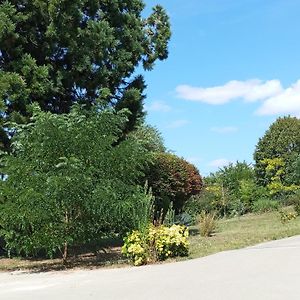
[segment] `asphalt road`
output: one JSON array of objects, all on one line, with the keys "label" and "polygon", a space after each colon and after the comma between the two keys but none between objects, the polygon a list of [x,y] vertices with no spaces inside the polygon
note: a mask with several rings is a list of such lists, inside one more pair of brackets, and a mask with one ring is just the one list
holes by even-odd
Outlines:
[{"label": "asphalt road", "polygon": [[27,300],[54,300],[61,299],[65,300],[106,299],[167,299],[236,300],[274,300],[279,299],[300,300],[300,236],[262,244],[244,249],[224,252],[203,258],[176,263],[119,269],[80,270],[32,274],[20,273],[0,273],[0,300],[18,299]]}]

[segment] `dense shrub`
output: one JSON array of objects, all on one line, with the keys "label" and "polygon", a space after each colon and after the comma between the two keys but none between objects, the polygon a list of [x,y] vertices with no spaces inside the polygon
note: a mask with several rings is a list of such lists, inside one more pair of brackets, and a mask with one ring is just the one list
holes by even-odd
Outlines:
[{"label": "dense shrub", "polygon": [[253,212],[257,213],[261,213],[273,211],[278,210],[280,206],[280,204],[278,201],[269,199],[261,199],[254,202],[252,208]]},{"label": "dense shrub", "polygon": [[132,261],[134,265],[138,266],[151,261],[162,260],[172,257],[188,255],[188,249],[189,245],[188,240],[188,231],[185,226],[177,225],[172,225],[171,227],[161,226],[155,227],[151,225],[147,231],[134,231],[124,239],[124,244],[122,248],[122,253]]},{"label": "dense shrub", "polygon": [[149,184],[152,188],[152,192],[156,199],[156,210],[158,211],[162,210],[166,213],[171,201],[176,213],[177,214],[182,211],[183,206],[188,199],[193,195],[200,193],[202,186],[202,179],[198,171],[195,166],[171,153],[155,153],[153,163],[149,169],[147,177]]},{"label": "dense shrub", "polygon": [[119,135],[126,123],[127,113],[123,111],[118,113],[108,110],[100,112],[98,107],[94,111],[87,112],[76,106],[69,115],[53,115],[36,111],[31,124],[19,127],[13,141],[13,152],[2,159],[4,167],[1,171],[8,176],[6,180],[0,182],[0,222],[1,234],[5,239],[7,248],[21,254],[34,255],[42,251],[50,256],[59,250],[66,259],[68,246],[78,245],[110,235],[121,234],[138,227],[140,223],[147,222],[151,197],[145,194],[143,187],[137,185],[147,158],[146,151],[137,143],[129,139],[118,142]]},{"label": "dense shrub", "polygon": [[206,189],[215,195],[214,205],[219,214],[225,216],[236,215],[240,215],[245,213],[251,211],[252,203],[259,198],[257,191],[257,185],[255,184],[254,171],[251,165],[250,165],[245,162],[238,162],[222,168],[220,170],[204,179],[205,183]]}]

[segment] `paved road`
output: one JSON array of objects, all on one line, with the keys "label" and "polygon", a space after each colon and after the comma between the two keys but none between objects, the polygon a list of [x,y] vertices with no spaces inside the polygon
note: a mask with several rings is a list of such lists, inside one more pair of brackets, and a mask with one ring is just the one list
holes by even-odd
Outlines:
[{"label": "paved road", "polygon": [[135,268],[115,269],[105,269],[81,271],[53,272],[36,274],[0,273],[0,300],[18,299],[27,300],[54,300],[61,299],[65,300],[106,299],[165,299],[238,300],[267,300],[300,299],[300,236],[262,244],[240,250],[223,252],[203,258],[176,263]]}]

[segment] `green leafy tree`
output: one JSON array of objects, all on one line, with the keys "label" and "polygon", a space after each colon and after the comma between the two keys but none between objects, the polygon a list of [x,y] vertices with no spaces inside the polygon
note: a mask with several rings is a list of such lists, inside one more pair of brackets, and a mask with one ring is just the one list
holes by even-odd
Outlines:
[{"label": "green leafy tree", "polygon": [[[164,9],[160,6],[155,6],[149,17],[143,17],[142,12],[145,6],[143,0],[75,0],[71,1],[63,0],[38,0],[34,1],[16,0],[5,0],[0,2],[0,101],[2,105],[0,113],[1,122],[11,119],[20,122],[26,122],[31,115],[30,104],[38,102],[42,110],[58,113],[68,113],[73,103],[83,103],[88,108],[100,99],[118,110],[127,108],[131,111],[125,131],[129,131],[136,125],[137,119],[143,116],[142,104],[143,104],[145,84],[142,76],[135,73],[136,67],[141,66],[146,70],[151,70],[157,60],[165,60],[168,55],[168,42],[170,38],[170,28],[169,19]],[[0,128],[1,145],[9,148],[9,140],[6,131]]]},{"label": "green leafy tree", "polygon": [[293,164],[300,153],[300,120],[294,117],[286,117],[278,118],[270,127],[259,141],[256,147],[254,155],[255,163],[255,172],[257,181],[260,185],[267,186],[272,180],[272,174],[268,173],[264,161],[266,159],[272,159],[279,158],[283,160],[284,165],[282,169],[283,174],[281,176],[282,184],[292,184],[296,182],[288,182],[290,177],[291,172],[293,172]]},{"label": "green leafy tree", "polygon": [[153,162],[146,176],[149,182],[149,186],[151,187],[156,200],[156,211],[166,213],[169,207],[171,202],[176,213],[181,212],[185,202],[193,195],[200,193],[203,184],[202,179],[196,167],[183,159],[171,153],[155,153]]},{"label": "green leafy tree", "polygon": [[161,134],[158,130],[158,129],[150,125],[146,124],[142,124],[135,130],[130,133],[131,136],[140,143],[141,143],[143,147],[149,151],[154,152],[165,152],[166,150],[165,146],[164,145],[164,141]]},{"label": "green leafy tree", "polygon": [[271,196],[281,196],[287,193],[291,193],[294,192],[299,189],[299,186],[295,185],[296,184],[288,185],[284,184],[283,179],[285,175],[285,163],[283,159],[284,158],[275,158],[271,159],[265,159],[260,162],[265,166],[266,175],[270,178],[270,182],[266,186]]},{"label": "green leafy tree", "polygon": [[223,216],[233,213],[242,214],[251,210],[252,204],[259,196],[257,193],[257,187],[255,183],[254,170],[252,166],[244,161],[243,163],[238,161],[234,164],[232,163],[222,168],[215,173],[205,178],[206,189],[209,193],[213,193],[215,197],[214,203],[217,211]]},{"label": "green leafy tree", "polygon": [[100,112],[97,108],[87,111],[75,106],[70,114],[64,114],[58,115],[44,112],[34,109],[34,115],[31,123],[17,126],[17,132],[14,136],[12,152],[2,157],[2,172],[7,175],[6,180],[0,182],[0,235],[5,238],[7,249],[23,255],[35,255],[41,252],[50,256],[60,250],[62,255],[65,260],[69,246],[79,245],[105,237],[117,234],[123,234],[130,230],[137,228],[147,221],[151,197],[145,194],[143,187],[138,186],[147,157],[146,150],[133,140],[129,138],[113,146],[127,122],[127,112],[122,111],[118,113],[112,110],[104,110]]},{"label": "green leafy tree", "polygon": [[241,162],[237,161],[235,164],[231,163],[227,166],[225,166],[218,171],[207,178],[206,177],[206,181],[209,185],[209,183],[220,183],[230,191],[230,192],[235,193],[239,190],[241,181],[253,181],[254,179],[254,171],[252,166],[246,162],[245,161]]}]

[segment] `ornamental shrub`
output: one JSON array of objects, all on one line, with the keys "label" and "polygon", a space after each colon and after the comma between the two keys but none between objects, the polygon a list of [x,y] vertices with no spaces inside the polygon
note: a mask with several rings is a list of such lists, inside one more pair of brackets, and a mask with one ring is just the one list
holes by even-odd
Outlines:
[{"label": "ornamental shrub", "polygon": [[122,253],[137,266],[145,264],[152,261],[161,261],[171,257],[183,256],[187,256],[189,247],[188,238],[188,231],[187,227],[180,225],[172,225],[171,227],[163,226],[156,227],[151,225],[145,232],[141,231],[134,231],[127,236],[124,240],[124,244],[122,248]]},{"label": "ornamental shrub", "polygon": [[153,156],[153,163],[150,167],[147,174],[147,178],[152,189],[153,194],[156,199],[156,211],[162,211],[166,213],[171,201],[176,214],[180,213],[186,201],[193,195],[199,194],[203,185],[202,179],[197,168],[193,165],[171,153],[155,153]]}]

